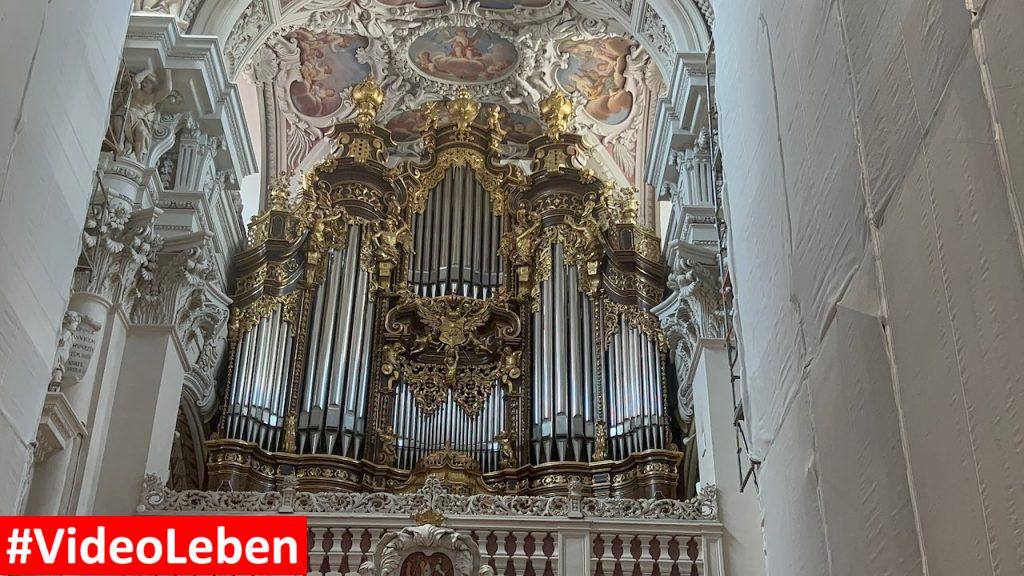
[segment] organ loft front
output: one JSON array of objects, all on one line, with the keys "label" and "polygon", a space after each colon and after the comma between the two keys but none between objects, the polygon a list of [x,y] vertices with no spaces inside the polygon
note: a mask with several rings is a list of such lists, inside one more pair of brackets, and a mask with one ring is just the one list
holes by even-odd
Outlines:
[{"label": "organ loft front", "polygon": [[355,114],[329,131],[336,150],[300,178],[280,178],[271,191],[268,206],[250,225],[248,247],[235,258],[237,281],[229,324],[228,379],[216,435],[208,443],[207,486],[210,490],[261,492],[279,490],[281,477],[293,477],[299,492],[415,493],[430,482],[454,494],[555,497],[568,495],[628,499],[675,499],[694,478],[681,478],[683,433],[670,406],[666,338],[650,308],[663,300],[666,273],[656,232],[637,222],[636,191],[609,183],[586,167],[588,148],[572,130],[574,103],[557,90],[538,103],[544,130],[517,159],[506,154],[507,122],[500,107],[478,103],[466,92],[422,107],[418,157],[394,161],[392,136],[375,118],[385,95],[371,77],[351,88]]}]

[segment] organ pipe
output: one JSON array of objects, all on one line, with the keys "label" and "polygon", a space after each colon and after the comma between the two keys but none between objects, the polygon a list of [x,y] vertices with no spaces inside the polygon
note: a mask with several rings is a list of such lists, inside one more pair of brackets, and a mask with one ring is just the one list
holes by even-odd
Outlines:
[{"label": "organ pipe", "polygon": [[[373,124],[341,127],[337,153],[309,174],[299,204],[289,204],[289,190],[272,192],[269,210],[257,218],[252,231],[254,247],[244,255],[231,342],[232,359],[221,427],[225,439],[252,443],[270,452],[341,456],[344,462],[373,461],[373,473],[409,474],[430,455],[450,449],[472,457],[484,473],[500,474],[530,464],[576,463],[571,470],[598,469],[639,454],[667,450],[670,437],[662,379],[665,341],[646,309],[660,296],[662,274],[656,238],[636,225],[630,198],[596,181],[591,172],[576,168],[580,137],[552,130],[530,145],[532,175],[500,158],[500,147],[472,117],[459,128],[434,128],[421,164],[387,164],[387,135]],[[457,97],[448,110],[453,121],[476,110]],[[564,112],[565,104],[545,109]]]},{"label": "organ pipe", "polygon": [[314,302],[303,399],[298,422],[298,448],[300,453],[323,453],[359,458],[365,445],[366,425],[366,391],[369,386],[370,372],[367,368],[365,353],[372,341],[374,306],[368,290],[368,275],[358,264],[362,231],[361,227],[353,227],[348,236],[346,245],[329,253],[327,268],[327,282],[317,290]]},{"label": "organ pipe", "polygon": [[288,371],[290,367],[293,348],[293,338],[288,325],[282,318],[282,307],[278,306],[244,335],[234,350],[234,371],[228,400],[225,427],[230,436],[255,443],[268,450],[278,449],[285,416],[284,398]]}]

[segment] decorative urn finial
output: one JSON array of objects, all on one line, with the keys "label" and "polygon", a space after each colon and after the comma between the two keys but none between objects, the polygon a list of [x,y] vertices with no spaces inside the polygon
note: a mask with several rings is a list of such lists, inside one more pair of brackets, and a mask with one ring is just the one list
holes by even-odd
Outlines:
[{"label": "decorative urn finial", "polygon": [[468,91],[463,88],[458,93],[454,99],[448,105],[448,109],[449,115],[456,125],[459,131],[466,131],[476,118],[480,110],[480,104],[473,100]]},{"label": "decorative urn finial", "polygon": [[541,116],[547,127],[547,134],[550,139],[554,140],[558,140],[565,131],[574,112],[574,107],[573,103],[565,93],[557,89],[538,103]]},{"label": "decorative urn finial", "polygon": [[361,130],[368,130],[372,124],[384,100],[384,94],[372,74],[361,82],[352,86],[352,98],[355,103],[356,121]]}]

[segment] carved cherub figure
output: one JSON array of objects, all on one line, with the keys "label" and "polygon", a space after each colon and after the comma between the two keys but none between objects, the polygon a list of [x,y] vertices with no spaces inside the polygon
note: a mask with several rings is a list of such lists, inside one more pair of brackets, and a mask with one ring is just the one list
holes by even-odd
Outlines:
[{"label": "carved cherub figure", "polygon": [[392,426],[384,426],[377,432],[377,436],[379,444],[379,463],[385,466],[393,466],[397,458],[397,453],[395,444],[396,438]]},{"label": "carved cherub figure", "polygon": [[514,446],[513,447],[514,435],[509,431],[502,431],[494,437],[498,443],[500,452],[500,462],[499,464],[501,468],[515,468],[518,464],[518,459],[516,458]]}]

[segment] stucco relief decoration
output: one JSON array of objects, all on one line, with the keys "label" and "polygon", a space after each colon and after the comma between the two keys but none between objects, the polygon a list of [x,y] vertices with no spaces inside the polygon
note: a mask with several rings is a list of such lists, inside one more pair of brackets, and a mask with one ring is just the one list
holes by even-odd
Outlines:
[{"label": "stucco relief decoration", "polygon": [[291,4],[263,36],[258,45],[245,48],[253,56],[248,68],[254,80],[269,89],[276,106],[267,111],[268,137],[281,153],[281,169],[300,169],[314,163],[333,148],[325,136],[332,125],[351,116],[348,88],[369,75],[376,77],[386,96],[378,116],[393,134],[399,155],[417,154],[422,120],[418,111],[425,103],[450,100],[462,88],[480,103],[501,106],[506,152],[515,157],[526,151],[526,143],[541,133],[537,102],[556,88],[571,93],[582,111],[573,126],[597,149],[600,176],[617,180],[620,185],[642,187],[642,173],[635,159],[644,157],[640,132],[648,129],[651,106],[662,83],[649,54],[619,21],[563,0],[310,0]]}]

